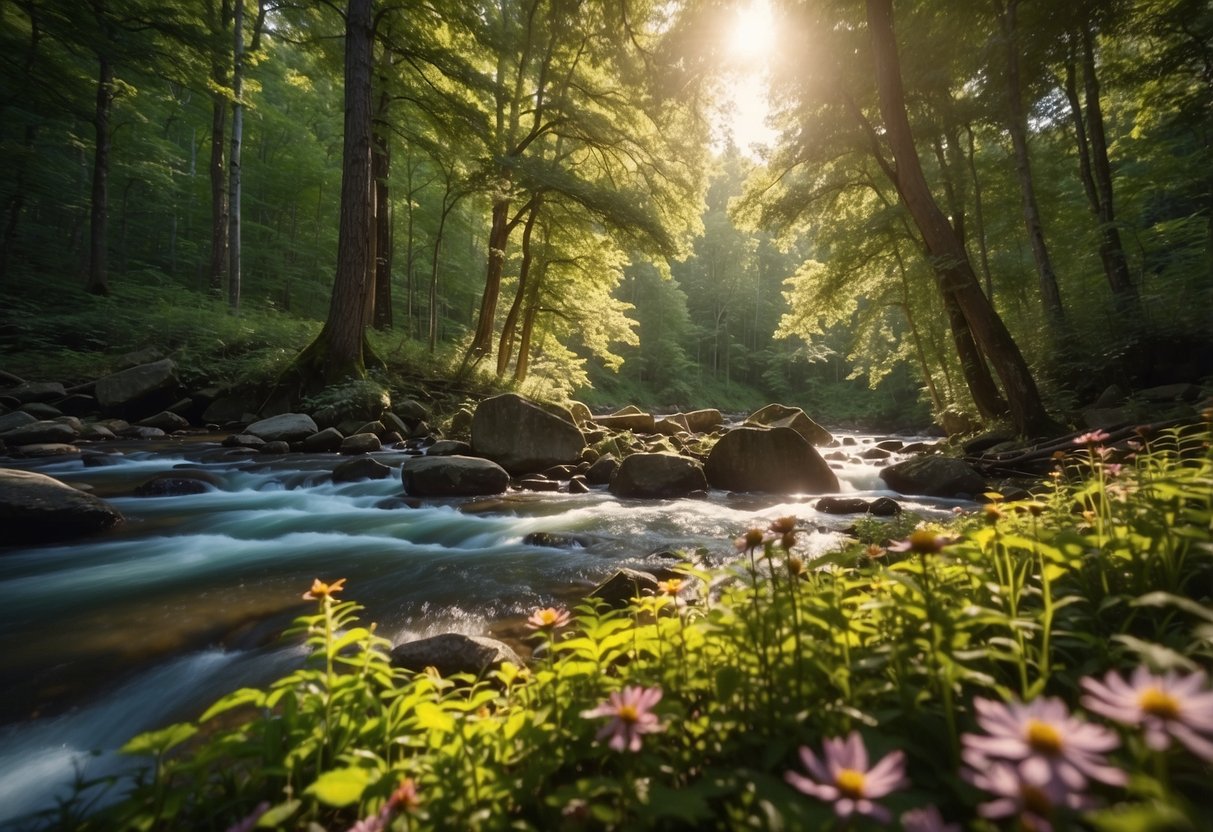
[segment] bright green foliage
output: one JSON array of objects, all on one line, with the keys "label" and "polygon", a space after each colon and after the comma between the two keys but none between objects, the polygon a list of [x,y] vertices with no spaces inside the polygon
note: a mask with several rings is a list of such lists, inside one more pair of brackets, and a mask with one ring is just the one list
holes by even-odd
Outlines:
[{"label": "bright green foliage", "polygon": [[[1213,434],[1207,426],[1144,437],[1131,457],[1121,443],[1110,462],[1098,436],[1072,448],[1032,501],[994,502],[949,530],[918,529],[899,547],[855,543],[815,556],[803,551],[793,517],[742,536],[736,563],[716,573],[685,567],[683,580],[616,612],[584,604],[571,625],[536,630],[537,657],[529,668],[510,665],[479,679],[404,672],[389,665],[386,642],[357,622],[358,605],[336,599],[342,582],[312,587],[319,611],[297,622],[311,656],[302,667],[264,690],[240,689],[216,703],[200,720],[137,737],[126,750],[154,760],[123,801],[87,818],[72,818],[72,828],[226,828],[266,801],[258,828],[343,828],[383,810],[397,829],[559,829],[581,824],[610,829],[842,828],[829,806],[793,790],[782,775],[798,765],[797,748],[858,729],[875,759],[896,748],[906,753],[911,785],[882,800],[894,812],[937,804],[948,818],[972,819],[985,796],[959,778],[961,735],[974,730],[972,700],[1010,701],[1056,696],[1078,711],[1080,679],[1142,664],[1187,673],[1213,659],[1208,602],[1213,570]],[[1181,747],[1152,752],[1130,728],[1120,728],[1122,744],[1109,758],[1132,775],[1127,788],[1091,787],[1082,825],[1114,830],[1125,817],[1194,830],[1211,809],[1201,762]],[[582,714],[627,685],[661,688],[660,732],[644,734],[638,753],[615,752],[595,735],[607,723]],[[404,782],[418,801],[388,797]]]}]

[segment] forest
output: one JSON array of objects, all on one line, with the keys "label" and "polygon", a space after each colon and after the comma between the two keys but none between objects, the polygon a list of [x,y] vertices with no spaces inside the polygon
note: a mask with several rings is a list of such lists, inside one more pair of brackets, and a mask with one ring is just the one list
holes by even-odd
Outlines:
[{"label": "forest", "polygon": [[[746,406],[776,399],[804,405],[827,420],[956,417],[962,425],[1005,418],[1024,431],[1067,417],[1114,382],[1129,391],[1161,383],[1199,381],[1210,373],[1213,295],[1212,12],[1203,0],[918,2],[892,3],[530,2],[401,4],[108,0],[8,0],[0,5],[0,271],[6,355],[46,346],[40,358],[82,375],[90,355],[162,342],[201,374],[226,383],[307,367],[313,389],[395,358],[446,373],[476,373],[539,396],[618,404]],[[747,145],[730,120],[729,89],[746,82],[768,100],[763,143]]]}]

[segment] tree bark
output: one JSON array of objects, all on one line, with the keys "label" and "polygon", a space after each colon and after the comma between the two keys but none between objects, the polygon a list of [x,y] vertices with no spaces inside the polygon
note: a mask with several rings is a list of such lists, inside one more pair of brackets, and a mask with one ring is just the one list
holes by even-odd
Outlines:
[{"label": "tree bark", "polygon": [[95,144],[90,215],[90,241],[86,288],[89,293],[108,296],[107,265],[108,181],[111,146],[110,129],[110,114],[114,95],[112,69],[108,56],[102,52],[98,57],[98,78],[94,116]]},{"label": "tree bark", "polygon": [[475,333],[464,363],[477,361],[489,354],[492,348],[495,317],[506,257],[506,248],[511,228],[509,217],[510,201],[505,199],[496,201],[492,208],[492,222],[489,236],[485,286],[482,297]]},{"label": "tree bark", "polygon": [[504,377],[513,353],[514,339],[518,319],[527,290],[527,283],[533,256],[531,244],[531,235],[540,210],[542,198],[536,197],[528,214],[521,241],[522,257],[519,269],[518,284],[513,301],[505,319],[499,341],[496,372],[499,379]]},{"label": "tree bark", "polygon": [[866,0],[867,18],[874,56],[876,81],[887,139],[896,163],[897,188],[906,207],[920,232],[933,263],[940,292],[954,296],[977,343],[990,361],[1003,386],[1016,430],[1031,436],[1055,427],[1045,410],[1029,368],[1005,325],[982,292],[963,245],[936,202],[926,181],[908,122],[893,23],[892,0]]},{"label": "tree bark", "polygon": [[328,335],[327,352],[322,363],[324,382],[330,384],[364,373],[363,343],[366,324],[365,317],[373,257],[371,242],[372,212],[371,144],[372,0],[348,0],[345,48],[345,115],[337,271],[328,317],[322,335]]},{"label": "tree bark", "polygon": [[[209,291],[217,297],[222,296],[223,280],[226,273],[228,253],[228,207],[225,183],[226,173],[224,156],[226,133],[228,100],[223,93],[215,91],[211,93],[212,111],[210,145],[209,173],[211,208],[211,244],[208,281]],[[216,19],[212,0],[208,1],[208,17],[217,40],[224,34],[231,18],[230,0],[223,0]],[[215,86],[224,87],[227,80],[225,67],[216,48],[211,67],[211,79]]]},{"label": "tree bark", "polygon": [[241,223],[242,179],[241,154],[243,135],[243,110],[242,95],[244,64],[243,25],[245,0],[235,0],[233,26],[232,117],[231,144],[229,162],[228,299],[230,311],[239,314],[242,287],[241,260]]},{"label": "tree bark", "polygon": [[1036,196],[1027,140],[1027,121],[1023,103],[1017,10],[1020,0],[1007,0],[1006,5],[997,4],[1006,57],[1007,80],[1006,91],[1007,128],[1011,138],[1016,171],[1021,197],[1021,208],[1037,274],[1042,303],[1056,344],[1064,345],[1067,326],[1056,275],[1043,231],[1043,225]]},{"label": "tree bark", "polygon": [[375,121],[376,127],[373,134],[372,165],[375,193],[375,262],[373,327],[381,331],[393,328],[392,291],[392,270],[393,248],[392,216],[389,198],[390,148],[385,120],[390,99],[385,90],[381,90]]},{"label": "tree bark", "polygon": [[975,147],[974,134],[971,126],[966,125],[968,143],[967,161],[973,185],[974,211],[974,217],[978,247],[982,272],[984,278],[986,295],[992,302],[994,295],[992,272],[989,263],[989,257],[984,214],[984,204],[981,185],[975,159]]}]

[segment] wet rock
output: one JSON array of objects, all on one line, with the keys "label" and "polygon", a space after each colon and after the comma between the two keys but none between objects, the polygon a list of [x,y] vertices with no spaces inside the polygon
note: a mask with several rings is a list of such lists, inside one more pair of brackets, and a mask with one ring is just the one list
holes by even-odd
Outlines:
[{"label": "wet rock", "polygon": [[174,362],[169,358],[136,366],[105,377],[96,382],[94,394],[103,411],[129,417],[161,410],[176,399],[180,386]]},{"label": "wet rock", "polygon": [[561,484],[557,481],[550,480],[540,475],[531,475],[521,478],[518,482],[518,487],[524,490],[539,492],[558,492]]},{"label": "wet rock", "polygon": [[81,458],[82,465],[87,468],[112,466],[120,463],[123,457],[123,454],[113,453],[108,453],[96,451],[81,451]]},{"label": "wet rock", "polygon": [[500,641],[482,636],[471,636],[455,633],[445,633],[398,645],[391,652],[391,661],[394,666],[418,672],[432,666],[443,677],[464,673],[479,677],[500,667],[506,661],[520,666],[524,663],[509,646]]},{"label": "wet rock", "polygon": [[390,477],[392,473],[392,468],[368,457],[363,457],[358,459],[343,462],[334,467],[332,474],[332,482],[337,483],[351,482],[362,480],[378,480]]},{"label": "wet rock", "polygon": [[621,431],[625,430],[640,433],[652,434],[656,432],[656,423],[654,418],[651,414],[643,413],[600,416],[594,417],[593,421],[597,426],[611,430]]},{"label": "wet rock", "polygon": [[33,424],[39,421],[37,418],[23,411],[18,410],[13,412],[0,415],[0,435],[20,427]]},{"label": "wet rock", "polygon": [[329,453],[338,451],[341,447],[345,437],[336,427],[328,427],[309,436],[302,440],[301,446],[304,451],[310,453]]},{"label": "wet rock", "polygon": [[889,517],[897,515],[901,513],[902,509],[901,505],[891,498],[885,497],[881,497],[873,500],[868,509],[868,513],[875,516],[884,517]]},{"label": "wet rock", "polygon": [[876,443],[875,448],[891,453],[900,451],[904,448],[904,444],[901,440],[893,439],[887,439]]},{"label": "wet rock", "polygon": [[165,410],[137,422],[138,426],[158,428],[168,433],[178,430],[183,430],[190,427],[188,420],[170,410]]},{"label": "wet rock", "polygon": [[311,416],[301,413],[285,413],[257,421],[245,428],[246,433],[259,437],[267,442],[280,441],[290,442],[301,441],[319,432],[318,428]]},{"label": "wet rock", "polygon": [[542,476],[552,480],[568,480],[578,471],[578,467],[573,465],[561,465],[554,466],[542,472]]},{"label": "wet rock", "polygon": [[962,460],[940,456],[927,456],[912,459],[884,468],[879,476],[893,489],[903,494],[951,498],[956,497],[972,497],[986,490],[986,482],[978,472]]},{"label": "wet rock", "polygon": [[381,450],[382,444],[378,436],[372,432],[363,432],[346,437],[342,442],[340,448],[340,454],[350,455],[370,453]]},{"label": "wet rock", "polygon": [[591,489],[583,476],[577,475],[570,479],[568,486],[568,494],[582,494],[589,493]]},{"label": "wet rock", "polygon": [[63,384],[56,382],[26,382],[4,391],[6,395],[13,397],[23,404],[35,402],[47,402],[56,401],[64,398],[67,394]]},{"label": "wet rock", "polygon": [[495,462],[513,475],[533,473],[555,465],[577,462],[586,443],[581,431],[573,424],[571,415],[566,421],[516,394],[507,393],[488,398],[480,403],[473,417],[471,445],[475,453]]},{"label": "wet rock", "polygon": [[474,416],[472,412],[466,408],[460,408],[451,418],[447,431],[449,438],[460,439],[470,439]]},{"label": "wet rock", "polygon": [[248,448],[260,450],[266,444],[265,440],[250,434],[232,434],[224,438],[220,445],[231,448]]},{"label": "wet rock", "polygon": [[618,497],[631,498],[658,499],[684,497],[693,492],[706,489],[707,485],[703,467],[698,461],[669,453],[636,453],[625,458],[611,479],[609,486],[610,492]]},{"label": "wet rock", "polygon": [[469,443],[458,440],[440,440],[435,442],[426,449],[426,455],[433,456],[470,455],[471,451],[471,447]]},{"label": "wet rock", "polygon": [[411,432],[412,424],[407,424],[395,412],[387,411],[381,415],[379,420],[385,428],[387,432],[394,432],[403,437]]},{"label": "wet rock", "polygon": [[607,579],[599,584],[589,593],[588,597],[601,600],[614,609],[628,606],[631,598],[655,594],[658,590],[658,579],[651,573],[623,567]]},{"label": "wet rock", "polygon": [[604,485],[609,484],[620,464],[619,460],[613,454],[605,454],[597,459],[586,472],[585,477],[587,483],[593,485]]},{"label": "wet rock", "polygon": [[822,513],[841,515],[846,514],[869,513],[870,503],[866,500],[859,498],[829,497],[820,498],[813,508]]},{"label": "wet rock", "polygon": [[7,431],[0,435],[8,446],[15,446],[31,444],[62,443],[69,443],[74,441],[78,435],[77,431],[70,425],[54,421],[34,421]]},{"label": "wet rock", "polygon": [[826,446],[834,439],[829,432],[809,418],[802,409],[790,407],[779,404],[770,404],[751,414],[745,421],[744,425],[790,428],[798,433],[812,446]]},{"label": "wet rock", "polygon": [[106,502],[82,492],[46,475],[10,469],[0,469],[0,530],[5,544],[30,543],[62,540],[111,528],[123,520],[122,515]]},{"label": "wet rock", "polygon": [[267,441],[260,449],[260,453],[267,455],[284,455],[290,453],[291,449],[289,443],[283,440]]},{"label": "wet rock", "polygon": [[146,427],[133,425],[124,429],[120,435],[125,438],[135,439],[147,441],[166,438],[167,434],[163,430],[153,427]]},{"label": "wet rock", "polygon": [[875,446],[864,451],[859,455],[862,459],[871,461],[874,460],[887,460],[892,454],[888,451]]},{"label": "wet rock", "polygon": [[818,453],[797,431],[787,427],[766,428],[743,427],[728,432],[713,448],[705,466],[708,482],[715,488],[736,491],[755,491],[771,493],[830,493],[840,490],[837,477]]},{"label": "wet rock", "polygon": [[509,486],[509,475],[507,471],[492,461],[480,458],[455,455],[439,457],[419,457],[403,461],[401,477],[406,493],[414,496],[429,497],[475,496],[503,493]]},{"label": "wet rock", "polygon": [[533,532],[524,536],[522,543],[526,545],[549,548],[571,548],[575,547],[584,548],[589,545],[590,539],[583,536],[544,532]]},{"label": "wet rock", "polygon": [[65,443],[35,443],[8,448],[9,455],[20,458],[41,458],[61,456],[72,456],[80,454],[80,449],[73,444]]},{"label": "wet rock", "polygon": [[418,422],[432,420],[432,414],[426,406],[412,398],[405,398],[395,403],[391,411],[405,423],[406,428],[411,428]]},{"label": "wet rock", "polygon": [[211,472],[199,470],[175,470],[159,474],[140,484],[134,491],[135,496],[148,497],[178,496],[199,494],[222,488],[224,482],[223,478]]},{"label": "wet rock", "polygon": [[49,404],[38,402],[32,402],[21,405],[20,410],[29,414],[39,420],[53,420],[63,415],[61,411],[56,407]]}]

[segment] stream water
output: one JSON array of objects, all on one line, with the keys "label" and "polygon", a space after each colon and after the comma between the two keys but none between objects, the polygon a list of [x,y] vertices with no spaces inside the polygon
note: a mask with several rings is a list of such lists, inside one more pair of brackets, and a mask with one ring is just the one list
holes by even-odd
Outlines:
[{"label": "stream water", "polygon": [[[107,445],[115,464],[86,468],[79,459],[10,461],[0,464],[40,471],[103,496],[127,517],[126,524],[99,536],[26,548],[0,547],[0,827],[69,793],[75,777],[102,777],[132,763],[114,752],[133,735],[198,713],[217,697],[244,685],[265,685],[301,659],[300,648],[276,639],[285,625],[313,607],[300,597],[314,579],[348,578],[345,596],[365,604],[364,618],[395,643],[441,632],[518,636],[524,617],[539,606],[572,602],[618,567],[669,563],[659,552],[700,549],[708,562],[723,562],[733,554],[732,538],[751,526],[791,513],[816,531],[803,539],[811,554],[831,548],[854,517],[824,515],[813,510],[817,496],[779,497],[711,492],[706,499],[649,501],[619,500],[600,487],[585,495],[512,493],[502,498],[473,501],[427,501],[419,507],[406,506],[398,473],[386,480],[332,484],[332,456],[233,457],[215,441],[189,439],[157,445]],[[928,517],[946,516],[956,501],[907,499],[884,490],[876,466],[857,457],[875,438],[850,433],[849,461],[832,462],[847,496],[895,496],[904,508]],[[132,497],[135,487],[165,470],[199,467],[219,477],[222,485],[201,495]],[[577,539],[562,547],[533,546],[522,542],[533,531]],[[403,454],[386,452],[375,457],[397,468]]]}]

